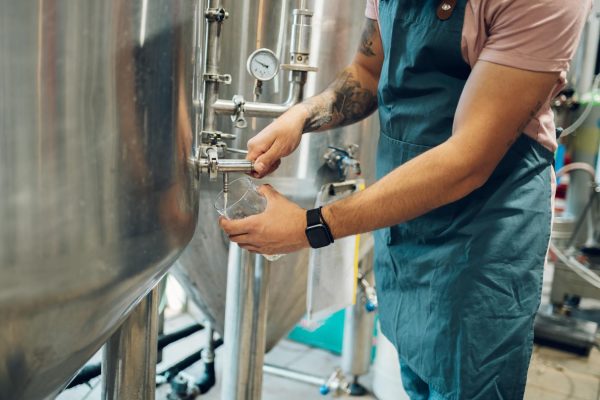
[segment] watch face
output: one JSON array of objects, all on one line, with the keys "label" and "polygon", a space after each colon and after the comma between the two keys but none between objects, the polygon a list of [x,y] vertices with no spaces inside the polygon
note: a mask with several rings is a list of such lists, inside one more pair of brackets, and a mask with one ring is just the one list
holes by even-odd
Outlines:
[{"label": "watch face", "polygon": [[323,225],[319,224],[320,225],[311,226],[306,229],[306,234],[310,245],[314,248],[320,248],[329,245],[331,242],[327,229]]}]

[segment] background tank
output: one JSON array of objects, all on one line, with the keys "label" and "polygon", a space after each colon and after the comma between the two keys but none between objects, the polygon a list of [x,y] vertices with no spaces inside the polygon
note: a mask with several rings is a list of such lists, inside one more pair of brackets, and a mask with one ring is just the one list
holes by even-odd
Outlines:
[{"label": "background tank", "polygon": [[53,398],[68,379],[97,351],[142,296],[156,284],[192,237],[197,219],[197,192],[187,166],[191,145],[191,106],[194,2],[187,0],[29,1],[0,1],[0,400]]},{"label": "background tank", "polygon": [[[223,25],[220,73],[232,74],[232,85],[221,85],[220,98],[231,99],[234,94],[242,94],[245,99],[252,100],[254,81],[246,71],[246,59],[256,48],[265,47],[274,50],[282,62],[288,61],[292,9],[300,7],[300,1],[286,0],[244,0],[222,2],[230,15]],[[189,295],[222,333],[224,322],[228,247],[229,241],[218,226],[218,217],[212,204],[222,186],[221,182],[209,182],[203,177],[200,205],[200,213],[207,222],[198,227],[191,243],[175,265],[174,274],[183,284]],[[263,180],[305,208],[313,207],[317,192],[321,185],[337,178],[324,165],[323,156],[329,145],[343,147],[351,143],[360,145],[359,157],[364,176],[370,184],[375,176],[374,160],[379,128],[377,115],[361,123],[326,133],[306,134],[296,152],[283,160],[280,167],[272,177]],[[346,0],[316,0],[306,2],[307,7],[315,12],[312,22],[311,64],[319,67],[318,73],[310,73],[305,92],[308,97],[318,93],[330,84],[340,70],[350,63],[358,46],[363,25],[365,1],[353,2]],[[296,324],[306,310],[306,286],[308,250],[284,256],[271,264],[267,332],[268,350]],[[219,130],[236,133],[239,139],[231,146],[245,149],[247,141],[270,123],[270,119],[248,118],[248,129],[235,129],[229,117],[220,117]],[[282,103],[287,95],[287,73],[282,70],[275,79],[264,83],[260,101]]]}]

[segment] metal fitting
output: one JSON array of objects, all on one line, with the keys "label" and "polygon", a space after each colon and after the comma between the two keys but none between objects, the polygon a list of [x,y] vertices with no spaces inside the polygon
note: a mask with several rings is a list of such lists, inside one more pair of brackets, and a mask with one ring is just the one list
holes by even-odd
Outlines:
[{"label": "metal fitting", "polygon": [[205,12],[205,18],[210,22],[216,22],[220,23],[222,22],[229,17],[229,15],[227,11],[226,11],[222,8],[208,8]]},{"label": "metal fitting", "polygon": [[330,146],[324,155],[326,165],[332,170],[337,172],[339,180],[345,180],[351,170],[356,176],[361,175],[361,166],[359,161],[356,157],[358,152],[359,146],[355,144],[351,144],[346,149]]},{"label": "metal fitting", "polygon": [[232,122],[234,122],[236,128],[243,129],[247,127],[247,122],[245,118],[245,108],[244,110],[245,102],[245,98],[241,95],[235,95],[232,99],[235,109],[234,113],[231,117]]}]

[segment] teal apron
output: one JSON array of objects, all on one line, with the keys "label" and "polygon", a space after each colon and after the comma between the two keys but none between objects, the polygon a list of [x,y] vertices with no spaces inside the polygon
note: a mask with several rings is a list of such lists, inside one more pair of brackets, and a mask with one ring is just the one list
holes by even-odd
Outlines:
[{"label": "teal apron", "polygon": [[[519,399],[523,397],[533,338],[533,322],[540,300],[543,268],[551,228],[551,171],[552,153],[523,134],[509,150],[485,185],[461,200],[434,210],[413,220],[376,232],[376,274],[382,331],[395,345],[399,353],[404,387],[413,399]],[[435,15],[440,0],[380,0],[379,13],[381,36],[385,55],[378,91],[381,131],[377,162],[377,173],[380,177],[451,137],[455,110],[470,71],[461,54],[461,34],[467,0],[458,0],[450,19],[442,21]]]}]

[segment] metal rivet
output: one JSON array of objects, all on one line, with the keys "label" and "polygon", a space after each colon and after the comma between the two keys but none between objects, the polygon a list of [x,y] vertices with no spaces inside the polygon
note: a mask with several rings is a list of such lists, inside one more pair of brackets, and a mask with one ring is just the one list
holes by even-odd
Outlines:
[{"label": "metal rivet", "polygon": [[441,8],[443,11],[447,11],[451,9],[452,7],[451,5],[447,3],[443,3],[441,7]]}]

